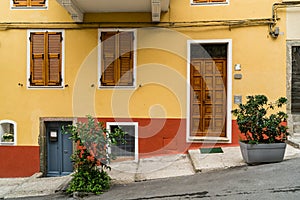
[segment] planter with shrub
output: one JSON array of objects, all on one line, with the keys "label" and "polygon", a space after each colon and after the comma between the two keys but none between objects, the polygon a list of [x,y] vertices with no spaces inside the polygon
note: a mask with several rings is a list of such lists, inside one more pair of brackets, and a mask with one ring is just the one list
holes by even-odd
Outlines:
[{"label": "planter with shrub", "polygon": [[287,114],[279,109],[288,102],[285,97],[280,97],[275,103],[268,102],[268,98],[264,95],[255,95],[253,96],[247,96],[247,102],[244,104],[240,104],[239,108],[232,110],[233,115],[237,117],[237,122],[239,129],[243,136],[241,139],[240,144],[242,156],[246,163],[251,164],[261,163],[278,162],[282,161],[283,159],[286,147],[286,143],[285,142],[288,134],[287,129],[288,129],[286,124]]}]

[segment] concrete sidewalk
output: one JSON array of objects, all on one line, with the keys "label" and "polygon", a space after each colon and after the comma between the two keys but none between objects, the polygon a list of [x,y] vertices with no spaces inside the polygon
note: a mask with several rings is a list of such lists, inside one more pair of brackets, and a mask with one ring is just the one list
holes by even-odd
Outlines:
[{"label": "concrete sidewalk", "polygon": [[[109,173],[113,180],[113,184],[125,184],[133,182],[162,178],[191,175],[201,172],[206,172],[214,170],[219,170],[234,167],[247,165],[243,162],[239,147],[222,147],[223,153],[201,154],[199,149],[190,150],[188,155],[174,155],[162,156],[138,160],[138,162],[132,161],[115,162],[110,165],[112,169]],[[4,178],[0,179],[0,199],[19,198],[26,197],[50,195],[60,191],[65,188],[71,179],[71,176],[57,177],[47,177],[49,178],[41,177],[41,173],[39,173],[27,178]],[[290,159],[300,157],[300,149],[297,149],[287,144],[287,147],[284,159]]]}]

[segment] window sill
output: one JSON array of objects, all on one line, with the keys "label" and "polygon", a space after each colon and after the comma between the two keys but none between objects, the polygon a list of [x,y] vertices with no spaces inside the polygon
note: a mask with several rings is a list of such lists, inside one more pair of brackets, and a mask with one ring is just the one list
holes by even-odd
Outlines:
[{"label": "window sill", "polygon": [[231,143],[230,139],[226,137],[188,137],[187,140],[187,142],[192,143],[199,143],[197,142],[201,143],[206,142],[221,143]]},{"label": "window sill", "polygon": [[25,7],[26,6],[22,7],[21,6],[19,7],[11,7],[11,10],[46,10],[49,8],[47,6],[43,7],[44,6],[39,6]]},{"label": "window sill", "polygon": [[212,3],[191,3],[191,6],[220,6],[229,5],[229,3],[227,2],[214,2]]},{"label": "window sill", "polygon": [[137,87],[135,86],[99,86],[100,91],[102,89],[106,90],[105,89],[109,90],[118,89],[118,90],[125,89],[134,89]]},{"label": "window sill", "polygon": [[0,142],[0,145],[3,146],[13,146],[16,144],[13,142]]},{"label": "window sill", "polygon": [[29,86],[26,88],[31,89],[63,89],[66,87],[62,86]]}]

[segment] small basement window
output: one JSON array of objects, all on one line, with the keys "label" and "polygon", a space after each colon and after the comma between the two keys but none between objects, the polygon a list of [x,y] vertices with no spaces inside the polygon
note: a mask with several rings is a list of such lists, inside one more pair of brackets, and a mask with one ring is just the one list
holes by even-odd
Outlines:
[{"label": "small basement window", "polygon": [[15,122],[11,120],[0,120],[0,144],[3,145],[12,145],[16,144],[16,134],[17,130],[16,122]]},{"label": "small basement window", "polygon": [[112,132],[116,129],[118,128],[127,133],[124,137],[125,143],[123,144],[119,141],[117,141],[117,144],[110,147],[110,151],[113,155],[117,157],[117,160],[137,160],[138,158],[138,148],[137,150],[138,144],[137,145],[138,140],[138,136],[137,131],[138,131],[138,127],[137,123],[129,123],[125,122],[121,123],[108,122],[107,125],[108,129]]}]

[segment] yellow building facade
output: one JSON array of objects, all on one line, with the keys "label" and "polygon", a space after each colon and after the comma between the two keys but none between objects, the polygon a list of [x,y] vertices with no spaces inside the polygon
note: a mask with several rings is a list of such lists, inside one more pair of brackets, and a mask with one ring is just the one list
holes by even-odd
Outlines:
[{"label": "yellow building facade", "polygon": [[[131,136],[130,145],[124,149],[130,153],[119,156],[128,156],[137,159],[144,157],[172,153],[186,153],[189,148],[197,148],[204,143],[220,146],[237,145],[238,137],[237,125],[229,112],[248,95],[257,94],[265,94],[272,100],[287,94],[286,45],[286,20],[285,7],[276,5],[274,0],[247,1],[221,0],[217,2],[189,0],[149,0],[142,3],[137,0],[130,0],[113,3],[105,1],[79,0],[20,0],[0,1],[0,52],[1,96],[0,129],[1,138],[0,155],[9,155],[6,160],[0,161],[1,167],[0,176],[28,176],[40,170],[47,175],[62,175],[70,171],[62,169],[73,148],[65,149],[66,139],[60,135],[60,129],[63,125],[75,123],[88,115],[92,115],[105,123],[108,129],[118,126],[128,130]],[[18,165],[28,166],[23,171],[11,168],[12,162]],[[7,133],[13,134],[13,140],[7,141],[2,136]],[[59,157],[53,156],[54,148],[59,149]]]}]

